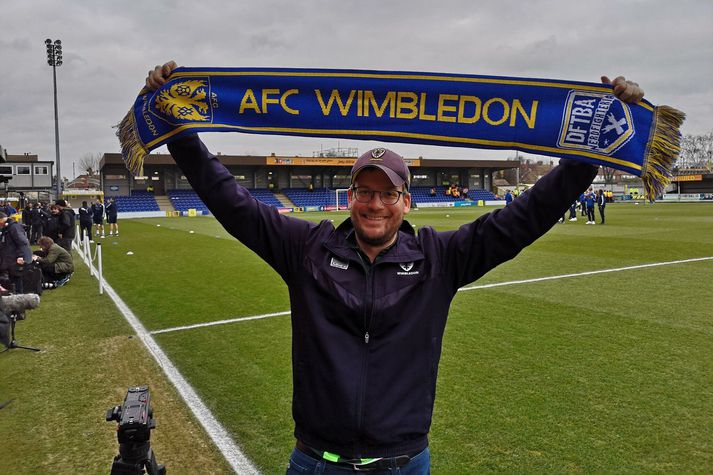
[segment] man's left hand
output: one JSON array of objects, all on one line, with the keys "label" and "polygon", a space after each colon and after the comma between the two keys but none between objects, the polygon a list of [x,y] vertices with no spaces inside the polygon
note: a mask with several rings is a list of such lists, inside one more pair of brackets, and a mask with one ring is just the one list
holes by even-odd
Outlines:
[{"label": "man's left hand", "polygon": [[639,84],[625,79],[625,77],[621,76],[616,77],[613,81],[606,76],[602,76],[601,79],[602,83],[613,86],[613,92],[615,96],[623,102],[636,103],[640,101],[644,96],[644,90],[639,85]]}]

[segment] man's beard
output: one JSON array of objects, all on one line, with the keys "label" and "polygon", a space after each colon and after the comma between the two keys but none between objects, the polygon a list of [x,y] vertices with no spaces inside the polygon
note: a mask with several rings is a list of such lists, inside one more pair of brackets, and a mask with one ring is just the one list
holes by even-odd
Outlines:
[{"label": "man's beard", "polygon": [[393,234],[384,233],[378,236],[368,236],[363,233],[361,229],[355,227],[355,232],[359,242],[363,243],[370,246],[375,247],[385,245],[391,242],[395,236],[396,232],[392,233]]}]

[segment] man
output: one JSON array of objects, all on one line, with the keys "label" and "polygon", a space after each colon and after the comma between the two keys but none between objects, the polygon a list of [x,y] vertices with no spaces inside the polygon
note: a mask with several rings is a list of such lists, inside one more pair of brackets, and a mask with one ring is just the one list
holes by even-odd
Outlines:
[{"label": "man", "polygon": [[[380,470],[414,474],[429,473],[428,433],[430,429],[441,344],[450,304],[458,289],[478,279],[495,266],[516,256],[521,250],[550,229],[583,189],[593,180],[599,169],[583,162],[562,159],[562,163],[512,203],[454,231],[440,232],[424,226],[417,236],[404,218],[411,208],[410,173],[401,156],[380,147],[363,154],[353,165],[348,198],[350,217],[335,229],[331,222],[314,223],[281,215],[277,210],[254,199],[194,134],[169,142],[168,149],[198,195],[227,230],[275,269],[288,285],[291,304],[293,372],[293,413],[296,441],[287,473],[332,473],[348,471]],[[152,91],[163,85],[177,64],[170,62],[149,72],[145,85]],[[644,95],[637,85],[617,77],[613,91],[621,98],[637,101]]]},{"label": "man", "polygon": [[507,206],[511,204],[513,200],[513,195],[510,190],[507,190],[505,196],[505,205]]},{"label": "man", "polygon": [[87,201],[83,201],[82,205],[79,209],[80,233],[80,237],[82,242],[84,241],[84,237],[87,236],[90,241],[92,240],[92,229],[93,213],[90,207],[88,206]]},{"label": "man", "polygon": [[106,212],[107,221],[109,225],[109,236],[115,235],[118,236],[117,211],[117,207],[115,203],[114,198],[109,198],[105,208]]},{"label": "man", "polygon": [[42,206],[40,202],[35,203],[30,212],[31,231],[30,244],[36,244],[38,239],[44,234],[44,225],[46,220],[45,211]]},{"label": "man", "polygon": [[104,213],[104,206],[99,198],[97,198],[95,203],[92,205],[93,221],[96,228],[96,235],[101,237],[105,237],[104,229],[103,225]]},{"label": "man", "polygon": [[596,199],[595,194],[591,186],[590,186],[585,194],[584,201],[586,206],[587,220],[586,224],[592,224],[592,225],[596,224],[595,219],[594,206]]},{"label": "man", "polygon": [[52,238],[53,240],[58,241],[59,239],[59,222],[61,215],[61,207],[55,204],[53,204],[48,206],[49,213],[45,213],[44,234]]},{"label": "man", "polygon": [[66,250],[71,253],[72,242],[76,234],[76,215],[73,209],[69,207],[66,201],[62,199],[59,199],[54,202],[60,209],[57,232],[57,243]]},{"label": "man", "polygon": [[47,288],[54,288],[66,284],[74,270],[72,255],[47,236],[43,236],[37,241],[42,251],[38,251],[38,255],[33,255],[32,259],[38,263],[43,274],[43,279],[45,283],[50,284]]},{"label": "man", "polygon": [[32,254],[28,239],[21,225],[9,217],[4,212],[0,212],[0,270],[1,280],[11,283],[14,287],[14,293],[23,293],[22,276],[22,266],[26,263],[31,262]]},{"label": "man", "polygon": [[597,203],[600,216],[601,220],[601,224],[605,224],[605,208],[607,199],[603,190],[599,188],[597,198]]}]

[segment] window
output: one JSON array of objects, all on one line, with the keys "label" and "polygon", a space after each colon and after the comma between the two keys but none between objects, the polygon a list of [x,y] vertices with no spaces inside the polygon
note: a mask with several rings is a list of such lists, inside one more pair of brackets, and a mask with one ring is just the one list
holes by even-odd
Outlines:
[{"label": "window", "polygon": [[49,167],[47,166],[35,166],[34,170],[34,174],[37,175],[48,175],[49,173]]},{"label": "window", "polygon": [[13,175],[13,171],[12,166],[0,166],[0,175]]},{"label": "window", "polygon": [[30,170],[30,166],[26,165],[18,165],[17,168],[17,175],[29,175],[31,174]]}]

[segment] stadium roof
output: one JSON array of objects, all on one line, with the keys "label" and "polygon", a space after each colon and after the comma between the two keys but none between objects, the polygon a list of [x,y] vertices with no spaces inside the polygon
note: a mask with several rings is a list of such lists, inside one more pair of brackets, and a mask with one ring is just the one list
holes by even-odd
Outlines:
[{"label": "stadium roof", "polygon": [[[406,158],[411,163],[416,164],[409,167],[422,168],[490,168],[498,170],[518,168],[520,160],[480,160],[446,159],[428,159],[421,157],[417,158]],[[341,162],[349,159],[350,164],[337,163],[334,158],[335,163],[329,163],[327,158],[301,157],[277,157],[273,155],[227,155],[217,154],[221,162],[226,165],[261,166],[278,166],[268,162],[268,158],[273,161],[277,158],[286,160],[303,161],[308,163],[293,163],[292,166],[309,166],[311,161],[322,160],[324,165],[339,166],[350,166],[357,157],[344,157],[337,160]],[[168,154],[150,154],[146,160],[146,165],[175,165],[173,158]],[[124,165],[123,161],[120,153],[105,153],[100,162],[100,169],[107,165]]]}]

